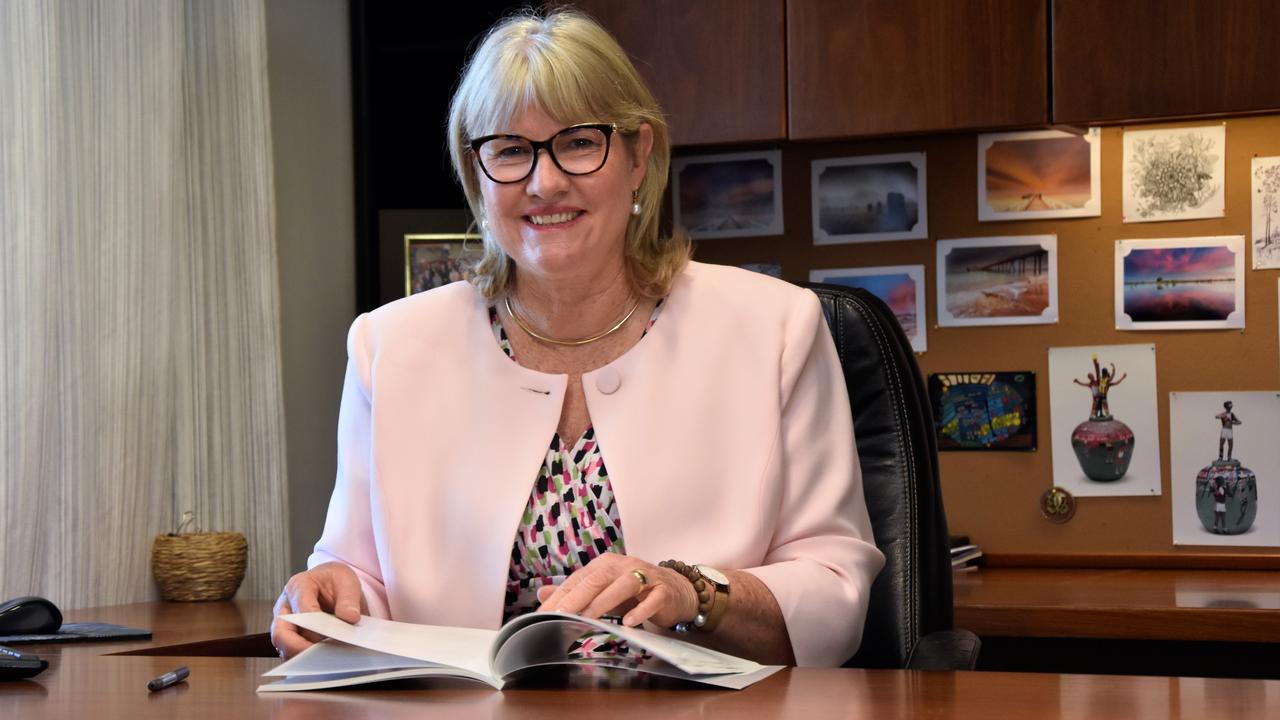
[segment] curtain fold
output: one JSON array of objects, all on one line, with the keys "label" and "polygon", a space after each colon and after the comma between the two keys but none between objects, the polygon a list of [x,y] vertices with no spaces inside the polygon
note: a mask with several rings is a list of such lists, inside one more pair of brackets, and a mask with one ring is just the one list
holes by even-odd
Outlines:
[{"label": "curtain fold", "polygon": [[156,598],[149,563],[152,536],[172,530],[183,510],[194,510],[202,529],[243,531],[249,542],[249,569],[239,597],[272,597],[287,576],[284,428],[280,371],[280,327],[263,0],[6,0],[0,3],[0,383],[0,595],[41,594],[68,608]]}]

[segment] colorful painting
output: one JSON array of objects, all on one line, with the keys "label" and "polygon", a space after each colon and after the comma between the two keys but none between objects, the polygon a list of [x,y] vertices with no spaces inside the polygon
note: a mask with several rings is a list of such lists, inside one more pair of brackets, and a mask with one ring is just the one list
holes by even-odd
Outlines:
[{"label": "colorful painting", "polygon": [[929,391],[933,407],[939,450],[1036,450],[1035,374],[1029,371],[1014,372],[939,373],[929,375]]},{"label": "colorful painting", "polygon": [[1040,324],[1057,322],[1057,267],[1056,236],[1052,235],[955,239],[938,241],[937,246],[937,316],[939,326]]},{"label": "colorful painting", "polygon": [[781,158],[780,150],[673,158],[672,193],[675,222],[692,238],[703,239],[754,236],[781,235],[784,231],[782,203]]},{"label": "colorful painting", "polygon": [[1161,495],[1160,446],[1157,418],[1155,345],[1144,344],[1049,348],[1049,374],[1053,483],[1078,497],[1098,496]]},{"label": "colorful painting", "polygon": [[1215,237],[1117,241],[1115,256],[1115,317],[1117,330],[1162,330],[1243,328],[1245,323],[1244,290],[1244,236]]},{"label": "colorful painting", "polygon": [[1101,214],[1100,185],[1100,156],[1101,136],[1098,128],[1090,128],[1084,135],[1054,130],[984,134],[978,136],[978,220],[989,221],[1097,216]]},{"label": "colorful painting", "polygon": [[1123,222],[1129,223],[1225,217],[1225,124],[1215,126],[1133,131],[1125,132],[1123,138]]},{"label": "colorful painting", "polygon": [[810,281],[843,285],[862,288],[877,296],[892,310],[916,353],[926,352],[927,342],[924,316],[925,300],[925,277],[923,265],[908,265],[814,270],[810,271]]},{"label": "colorful painting", "polygon": [[1254,158],[1251,163],[1251,173],[1253,270],[1280,268],[1280,157]]},{"label": "colorful painting", "polygon": [[812,210],[815,245],[918,239],[928,238],[926,158],[924,153],[896,154],[816,160],[811,165]]},{"label": "colorful painting", "polygon": [[1271,493],[1280,464],[1280,445],[1274,442],[1274,429],[1280,426],[1280,394],[1274,391],[1254,392],[1223,391],[1219,392],[1173,392],[1169,393],[1173,543],[1179,545],[1248,546],[1280,546],[1280,527],[1274,507],[1280,500]]}]

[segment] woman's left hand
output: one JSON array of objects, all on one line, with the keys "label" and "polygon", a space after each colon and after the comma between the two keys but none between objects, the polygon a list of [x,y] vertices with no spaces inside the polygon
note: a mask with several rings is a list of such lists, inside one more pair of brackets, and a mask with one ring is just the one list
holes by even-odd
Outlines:
[{"label": "woman's left hand", "polygon": [[[665,628],[692,620],[697,613],[698,598],[693,586],[685,577],[671,569],[660,567],[636,558],[615,553],[604,553],[573,573],[560,585],[540,588],[537,595],[542,603],[538,610],[573,613],[592,618],[608,614],[615,615],[625,612],[623,624],[632,628],[648,621]],[[644,584],[637,573],[645,578]]]}]

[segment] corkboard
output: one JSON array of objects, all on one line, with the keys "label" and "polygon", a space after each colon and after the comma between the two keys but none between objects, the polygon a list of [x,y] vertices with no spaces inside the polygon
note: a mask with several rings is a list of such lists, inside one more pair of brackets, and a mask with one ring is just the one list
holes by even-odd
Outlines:
[{"label": "corkboard", "polygon": [[[1171,541],[1168,393],[1172,391],[1280,390],[1280,346],[1277,335],[1277,270],[1246,271],[1246,329],[1242,331],[1119,332],[1113,328],[1114,243],[1117,239],[1239,235],[1251,243],[1250,158],[1280,155],[1280,115],[1227,119],[1226,218],[1127,225],[1121,222],[1122,126],[1102,128],[1102,216],[1093,218],[978,223],[976,134],[925,136],[851,142],[787,145],[783,147],[785,237],[701,240],[695,255],[702,261],[733,264],[756,262],[781,263],[784,279],[804,282],[810,269],[909,264],[926,265],[928,351],[918,356],[923,373],[988,370],[1031,370],[1037,373],[1039,450],[1029,453],[941,453],[941,471],[948,520],[953,534],[967,534],[990,554],[1156,553],[1162,555],[1257,554],[1259,549],[1175,548]],[[1037,501],[1052,480],[1047,351],[1050,346],[1155,343],[1157,350],[1157,381],[1163,493],[1160,497],[1081,498],[1074,520],[1059,526],[1042,519]],[[949,238],[1050,233],[1058,235],[1060,321],[1054,325],[946,328],[936,327],[935,240]],[[810,161],[819,158],[926,151],[930,239],[853,245],[816,246],[811,243]],[[1260,502],[1271,522],[1280,522],[1280,483],[1260,478]],[[1207,125],[1221,119],[1140,126],[1144,128]]]}]

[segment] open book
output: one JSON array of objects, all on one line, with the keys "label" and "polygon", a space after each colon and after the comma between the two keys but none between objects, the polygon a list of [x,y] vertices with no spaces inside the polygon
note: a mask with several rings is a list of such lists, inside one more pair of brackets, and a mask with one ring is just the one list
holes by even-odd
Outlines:
[{"label": "open book", "polygon": [[[323,612],[284,615],[286,621],[330,638],[314,645],[264,675],[283,679],[260,686],[258,692],[316,690],[398,679],[443,676],[474,679],[500,689],[511,675],[523,669],[551,665],[587,665],[627,669],[739,690],[776,672],[782,666],[767,666],[643,630],[562,613],[532,613],[517,617],[496,630],[435,626],[396,622],[363,616],[354,626]],[[584,637],[600,637],[603,632],[627,643],[631,656],[590,653],[577,657],[573,651]]]}]

